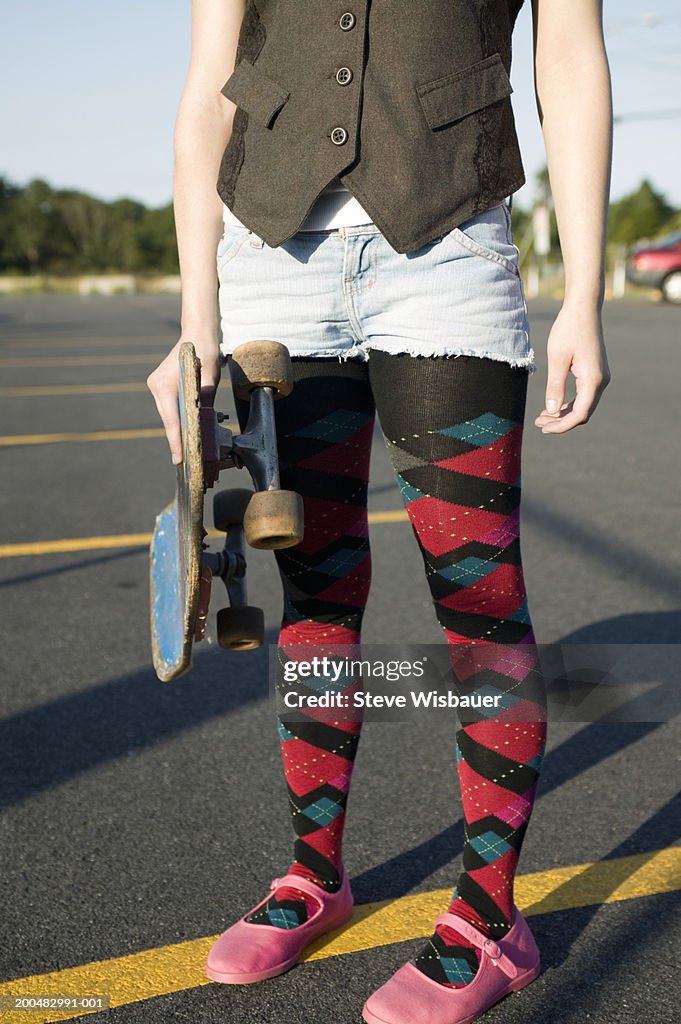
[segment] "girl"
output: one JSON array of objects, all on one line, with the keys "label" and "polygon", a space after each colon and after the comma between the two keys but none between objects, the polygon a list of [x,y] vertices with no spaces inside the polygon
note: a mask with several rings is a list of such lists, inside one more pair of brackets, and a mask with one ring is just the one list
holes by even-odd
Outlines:
[{"label": "girl", "polygon": [[[451,900],[420,952],[369,998],[362,1011],[368,1024],[455,1024],[474,1020],[503,996],[528,984],[539,972],[538,951],[512,896],[514,876],[540,773],[545,740],[544,704],[522,570],[519,529],[521,446],[528,376],[535,366],[510,217],[510,197],[524,181],[508,98],[511,32],[523,0],[458,3],[424,0],[415,19],[412,0],[318,4],[287,0],[193,0],[192,53],[176,126],[174,204],[182,284],[181,339],[147,381],[167,432],[173,463],[182,461],[177,403],[177,346],[189,339],[201,360],[203,402],[211,403],[220,378],[220,358],[250,339],[274,339],[289,346],[295,389],[275,405],[282,488],[298,491],[304,499],[305,537],[297,547],[274,552],[285,592],[279,644],[358,645],[371,574],[367,519],[367,486],[374,419],[378,415],[461,691],[477,685],[463,653],[474,647],[486,681],[523,715],[505,713],[460,725],[455,746],[465,823],[464,863]],[[563,434],[588,421],[610,379],[601,324],[612,123],[609,73],[602,32],[601,0],[532,0],[536,92],[565,267],[565,299],[549,334],[545,407],[533,420],[543,434]],[[278,724],[295,838],[293,863],[264,898],[218,939],[208,958],[207,974],[222,983],[250,983],[278,975],[294,964],[309,941],[349,919],[353,900],[342,860],[343,823],[361,722],[305,720]],[[218,345],[215,285],[219,285],[222,339]],[[565,401],[568,375],[575,377],[576,398]],[[247,407],[236,402],[242,428]]]}]

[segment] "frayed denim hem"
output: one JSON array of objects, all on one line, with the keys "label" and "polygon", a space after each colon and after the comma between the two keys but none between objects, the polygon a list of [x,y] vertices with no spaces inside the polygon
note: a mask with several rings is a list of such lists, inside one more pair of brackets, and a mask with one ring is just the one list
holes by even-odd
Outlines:
[{"label": "frayed denim hem", "polygon": [[360,357],[365,361],[369,360],[370,350],[374,349],[391,354],[407,354],[418,357],[438,357],[445,356],[455,358],[459,356],[470,356],[489,359],[500,362],[504,362],[514,368],[525,369],[531,375],[537,371],[534,349],[530,348],[527,355],[517,358],[503,354],[496,350],[487,351],[476,348],[471,348],[458,346],[452,348],[440,345],[426,346],[420,344],[416,346],[404,345],[397,348],[378,343],[367,346],[355,345],[337,356],[341,362],[353,357]]}]

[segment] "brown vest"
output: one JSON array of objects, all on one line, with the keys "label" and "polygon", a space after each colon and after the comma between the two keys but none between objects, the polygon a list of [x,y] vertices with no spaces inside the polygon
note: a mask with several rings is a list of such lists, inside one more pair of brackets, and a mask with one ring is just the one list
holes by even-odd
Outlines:
[{"label": "brown vest", "polygon": [[233,213],[272,247],[280,245],[299,229],[323,188],[337,175],[370,215],[391,246],[400,253],[413,251],[508,197],[526,182],[510,102],[511,37],[521,0],[249,0],[239,36],[235,70],[220,91],[237,105],[231,137],[222,159],[216,190]]}]

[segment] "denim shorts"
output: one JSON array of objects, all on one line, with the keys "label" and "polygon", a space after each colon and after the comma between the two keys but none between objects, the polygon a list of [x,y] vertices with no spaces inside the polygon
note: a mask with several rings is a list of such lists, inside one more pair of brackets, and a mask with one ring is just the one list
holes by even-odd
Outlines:
[{"label": "denim shorts", "polygon": [[483,356],[534,372],[536,367],[531,344],[526,302],[519,267],[519,252],[513,241],[509,205],[504,201],[465,222],[434,241],[410,253],[397,254],[374,223],[316,231],[300,231],[277,247],[271,247],[247,227],[227,222],[216,252],[223,356],[229,355],[239,343],[262,338],[283,342],[292,356],[368,359],[371,349],[422,356]]}]

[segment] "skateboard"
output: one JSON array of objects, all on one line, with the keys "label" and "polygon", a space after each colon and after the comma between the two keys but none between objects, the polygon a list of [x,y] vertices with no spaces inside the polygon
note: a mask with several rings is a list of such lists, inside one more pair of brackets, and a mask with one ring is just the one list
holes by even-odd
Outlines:
[{"label": "skateboard", "polygon": [[[217,633],[219,646],[232,650],[251,650],[262,645],[264,638],[264,616],[260,608],[247,604],[245,544],[258,549],[286,548],[298,544],[303,538],[303,502],[299,494],[281,489],[276,441],[274,400],[292,391],[290,355],[286,346],[274,341],[250,341],[236,347],[231,357],[230,372],[234,395],[250,402],[248,419],[244,433],[235,433],[223,423],[229,417],[200,402],[200,364],[192,343],[183,343],[179,350],[179,411],[182,441],[182,463],[176,467],[175,497],[156,518],[150,548],[150,614],[152,655],[155,672],[161,681],[173,680],[190,668],[193,643],[204,638],[212,579],[219,576],[225,584],[230,605],[217,613]],[[210,552],[205,542],[204,499],[207,489],[214,486],[222,469],[247,467],[256,490],[229,488],[214,494],[213,511],[215,528],[227,534],[222,551]]]}]

